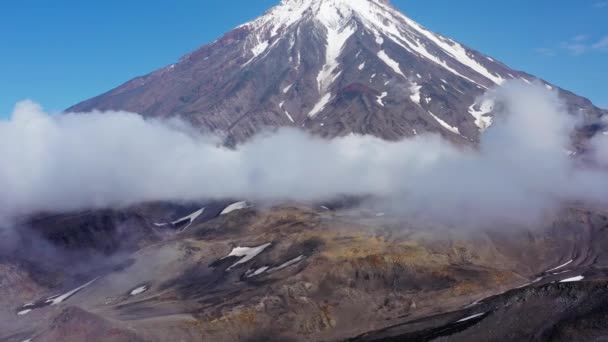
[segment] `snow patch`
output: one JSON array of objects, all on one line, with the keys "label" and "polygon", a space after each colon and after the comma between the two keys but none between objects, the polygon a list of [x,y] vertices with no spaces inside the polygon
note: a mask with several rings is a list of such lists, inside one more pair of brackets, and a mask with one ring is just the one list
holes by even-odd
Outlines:
[{"label": "snow patch", "polygon": [[269,274],[270,273],[275,272],[281,270],[298,263],[303,260],[304,260],[305,256],[303,255],[301,255],[284,263],[277,267],[272,268],[268,269]]},{"label": "snow patch", "polygon": [[566,270],[562,271],[553,273],[550,274],[554,275],[557,275],[570,272],[570,270]]},{"label": "snow patch", "polygon": [[492,125],[493,119],[489,114],[493,111],[495,103],[493,99],[488,98],[484,98],[480,104],[475,103],[469,107],[469,112],[475,119],[475,123],[481,132],[483,131]]},{"label": "snow patch", "polygon": [[284,105],[285,101],[282,101],[279,105],[280,109],[283,110],[284,113],[291,122],[293,123],[295,122],[290,114],[284,107]]},{"label": "snow patch", "polygon": [[131,296],[135,296],[140,294],[143,293],[148,290],[148,287],[146,286],[142,286],[132,290],[130,293]]},{"label": "snow patch", "polygon": [[572,259],[567,262],[554,268],[547,271],[546,271],[547,273],[555,271],[560,269],[566,266],[567,266],[573,262],[573,260]]},{"label": "snow patch", "polygon": [[[252,52],[256,57],[269,49],[269,41],[273,41],[273,45],[282,39],[274,38],[280,34],[287,34],[286,29],[295,25],[303,19],[312,20],[327,32],[328,55],[339,53],[345,42],[354,30],[351,26],[362,25],[374,34],[376,43],[382,45],[387,38],[410,53],[416,54],[438,65],[448,71],[470,82],[486,88],[473,79],[458,72],[453,64],[461,65],[474,73],[497,84],[503,83],[504,79],[499,75],[490,71],[482,62],[494,62],[490,57],[479,57],[458,43],[427,30],[382,1],[373,0],[283,0],[280,5],[275,7],[262,17],[244,25],[251,29]],[[328,58],[326,64],[330,67],[322,69],[322,83],[332,80],[326,78],[332,75],[332,59]],[[295,35],[300,34],[297,27]],[[484,59],[479,61],[475,58]]]},{"label": "snow patch", "polygon": [[252,272],[253,271],[248,271],[245,275],[249,278],[259,275],[263,273],[270,268],[268,266],[264,266]]},{"label": "snow patch", "polygon": [[418,83],[413,82],[410,87],[409,89],[411,93],[410,98],[413,102],[419,105],[420,105],[421,96],[420,91],[420,90],[422,87],[417,84]]},{"label": "snow patch", "polygon": [[252,55],[253,53],[253,57],[248,60],[243,66],[245,66],[249,64],[260,55],[268,48],[269,44],[268,40],[261,40],[263,41],[259,41],[251,50]]},{"label": "snow patch", "polygon": [[49,297],[45,302],[46,304],[51,305],[57,305],[63,302],[82,290],[87,287],[94,283],[98,278],[96,278],[91,281],[66,293],[65,294]]},{"label": "snow patch", "polygon": [[33,309],[25,309],[23,310],[22,310],[18,312],[17,311],[17,315],[21,316],[29,314],[32,310]]},{"label": "snow patch", "polygon": [[544,279],[543,277],[539,277],[537,278],[533,281],[522,285],[517,287],[517,289],[523,288],[528,286],[539,282]]},{"label": "snow patch", "polygon": [[[408,39],[401,38],[403,42],[404,42],[413,50],[423,57],[431,61],[447,70],[456,75],[468,81],[481,86],[475,81],[463,75],[454,69],[450,67],[447,63],[436,56],[432,54],[427,50],[423,44],[418,41],[412,41]],[[482,87],[486,88],[485,86]]]},{"label": "snow patch", "polygon": [[333,29],[329,27],[328,28],[326,39],[326,47],[325,64],[321,69],[317,77],[318,87],[319,91],[322,92],[326,90],[333,82],[337,76],[336,75],[332,76],[339,65],[338,59],[345,44],[355,31],[355,28],[348,26],[341,30]]},{"label": "snow patch", "polygon": [[308,114],[308,117],[313,117],[315,116],[323,110],[330,101],[332,96],[330,93],[327,93],[318,101]]},{"label": "snow patch", "polygon": [[380,50],[377,55],[384,63],[394,71],[405,78],[405,76],[401,71],[399,63],[394,60],[388,56],[384,50]]},{"label": "snow patch", "polygon": [[187,225],[181,230],[184,231],[191,226],[194,221],[204,212],[205,208],[203,208],[187,216],[181,218],[170,223],[173,225],[177,225],[186,221],[188,221]]},{"label": "snow patch", "polygon": [[450,126],[449,124],[438,117],[431,112],[429,111],[428,113],[443,127],[448,130],[456,134],[460,135],[459,129],[456,127]]},{"label": "snow patch", "polygon": [[487,313],[480,313],[478,314],[472,315],[459,320],[455,323],[459,323],[463,322],[477,318],[486,314]]},{"label": "snow patch", "polygon": [[378,96],[376,101],[382,106],[384,107],[385,105],[383,101],[383,100],[388,94],[387,92],[383,92],[380,96]]},{"label": "snow patch", "polygon": [[582,276],[575,276],[577,277],[573,277],[565,279],[560,281],[560,283],[575,282],[577,282],[582,280],[586,277]]},{"label": "snow patch", "polygon": [[[343,48],[349,38],[355,33],[356,29],[351,26],[346,26],[339,29],[339,16],[330,9],[328,13],[326,9],[325,16],[319,19],[329,25],[326,25],[327,30],[325,52],[325,63],[317,76],[318,89],[320,94],[326,92],[338,76],[341,72],[335,73],[339,65],[338,59]],[[309,113],[308,116],[313,117],[323,110],[331,98],[331,93],[325,93]],[[322,6],[327,3],[323,3]]]},{"label": "snow patch", "polygon": [[245,274],[246,277],[249,278],[260,275],[264,273],[271,273],[276,272],[293,265],[298,263],[303,260],[304,260],[305,256],[301,255],[284,263],[279,266],[275,267],[272,268],[268,266],[264,266],[254,271],[252,270],[247,271]]},{"label": "snow patch", "polygon": [[254,258],[261,253],[272,244],[268,243],[257,247],[236,247],[232,250],[228,256],[224,257],[225,258],[233,256],[240,257],[241,259],[226,269],[228,271],[240,264],[246,263]]},{"label": "snow patch", "polygon": [[227,214],[231,212],[247,208],[249,207],[249,204],[245,201],[242,201],[238,202],[231,204],[224,209],[220,214],[221,215]]},{"label": "snow patch", "polygon": [[439,36],[423,28],[417,23],[410,19],[404,16],[402,16],[408,25],[413,28],[425,37],[434,43],[448,55],[452,56],[455,60],[486,78],[499,85],[500,85],[506,81],[498,75],[491,73],[487,68],[477,61],[475,59],[463,46],[458,43],[451,40],[446,40]]}]

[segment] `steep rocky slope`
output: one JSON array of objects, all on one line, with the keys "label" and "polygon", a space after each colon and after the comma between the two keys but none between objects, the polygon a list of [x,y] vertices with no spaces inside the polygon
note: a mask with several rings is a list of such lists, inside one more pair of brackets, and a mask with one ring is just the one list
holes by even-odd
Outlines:
[{"label": "steep rocky slope", "polygon": [[285,0],[259,18],[236,28],[216,41],[185,56],[177,63],[130,81],[104,94],[69,108],[71,112],[98,110],[128,110],[149,117],[181,117],[203,130],[226,136],[228,141],[241,141],[266,128],[285,126],[301,127],[326,137],[335,137],[352,133],[371,134],[388,139],[397,139],[425,132],[439,132],[450,139],[463,142],[476,138],[492,121],[493,99],[480,97],[487,89],[514,78],[528,82],[538,81],[550,89],[556,89],[567,102],[571,112],[585,116],[592,122],[603,113],[591,102],[523,72],[514,70],[492,58],[448,38],[432,32],[400,13],[385,0]]}]

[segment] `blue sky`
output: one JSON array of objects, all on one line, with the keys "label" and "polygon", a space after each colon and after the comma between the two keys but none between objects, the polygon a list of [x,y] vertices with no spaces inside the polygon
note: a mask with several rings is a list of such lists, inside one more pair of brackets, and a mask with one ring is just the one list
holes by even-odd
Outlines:
[{"label": "blue sky", "polygon": [[[188,52],[215,39],[235,26],[258,16],[280,0],[115,0],[93,1],[71,0],[19,0],[0,3],[0,104],[0,117],[7,117],[18,100],[31,99],[41,103],[47,110],[59,111],[73,104],[106,91],[136,76],[145,74],[175,61]],[[413,19],[434,31],[441,33],[502,61],[513,68],[526,71],[593,100],[597,105],[608,108],[608,0],[477,0],[457,1],[435,0],[392,0],[393,4]]]}]

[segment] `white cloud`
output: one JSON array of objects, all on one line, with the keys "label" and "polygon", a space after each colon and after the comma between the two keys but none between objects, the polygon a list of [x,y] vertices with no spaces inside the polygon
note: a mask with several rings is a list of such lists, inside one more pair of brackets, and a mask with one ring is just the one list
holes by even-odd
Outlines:
[{"label": "white cloud", "polygon": [[599,2],[595,2],[593,6],[595,8],[608,8],[608,1],[597,1]]},{"label": "white cloud", "polygon": [[556,55],[556,53],[555,49],[549,48],[536,48],[535,51],[537,53],[548,57],[552,57]]},{"label": "white cloud", "polygon": [[314,200],[329,198],[339,194],[374,195],[385,206],[405,215],[419,215],[448,221],[491,222],[501,219],[528,221],[558,207],[563,200],[579,199],[594,200],[608,197],[608,176],[577,166],[565,152],[575,123],[556,94],[539,85],[532,86],[519,82],[509,82],[503,87],[491,91],[502,111],[482,137],[479,148],[456,146],[437,135],[427,134],[397,142],[389,142],[369,136],[350,136],[327,141],[293,129],[282,129],[275,133],[262,134],[233,150],[222,147],[214,137],[196,135],[182,123],[150,120],[126,112],[49,115],[33,102],[19,103],[9,121],[0,121],[0,216],[8,217],[38,211],[62,211],[93,207],[122,206],[153,200],[188,200],[223,197],[269,200],[285,199]]},{"label": "white cloud", "polygon": [[596,41],[591,40],[589,36],[581,34],[573,37],[566,41],[561,42],[557,48],[549,47],[538,48],[534,50],[539,54],[551,57],[556,55],[559,50],[565,51],[574,56],[580,56],[588,53],[606,51],[608,50],[608,36],[603,37]]},{"label": "white cloud", "polygon": [[608,49],[608,36],[605,36],[592,46],[593,49],[599,50],[603,50]]},{"label": "white cloud", "polygon": [[582,42],[587,41],[589,37],[588,36],[584,34],[580,34],[572,38],[572,41],[577,42]]},{"label": "white cloud", "polygon": [[588,35],[581,34],[571,38],[570,40],[561,43],[561,48],[566,50],[573,55],[577,56],[587,53],[591,48],[588,41],[589,39]]},{"label": "white cloud", "polygon": [[581,55],[585,53],[589,50],[589,46],[584,42],[576,41],[567,41],[561,43],[561,48],[565,49],[566,50],[573,55],[577,56]]}]

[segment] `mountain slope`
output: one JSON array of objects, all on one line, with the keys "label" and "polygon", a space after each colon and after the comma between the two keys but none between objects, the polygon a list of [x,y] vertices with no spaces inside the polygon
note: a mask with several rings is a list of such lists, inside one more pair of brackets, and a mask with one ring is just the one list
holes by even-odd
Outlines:
[{"label": "mountain slope", "polygon": [[[38,219],[34,230],[18,230],[21,241],[13,251],[0,250],[0,341],[199,341],[342,341],[357,336],[354,341],[588,341],[587,333],[605,337],[607,333],[605,325],[607,273],[608,216],[604,213],[572,208],[530,230],[496,223],[493,231],[468,233],[448,227],[423,224],[364,208],[337,208],[293,203],[271,207],[255,205],[226,213],[227,202],[183,206],[155,203],[117,211],[94,211],[70,213]],[[157,224],[161,222],[179,222],[200,207],[210,216],[200,215],[186,226]],[[45,244],[30,244],[37,232],[56,237]],[[73,239],[73,232],[89,222],[94,227],[80,234],[81,245]],[[123,244],[119,238],[132,231],[134,244]],[[90,238],[101,237],[109,240],[90,245]],[[562,339],[532,338],[546,336],[566,336]],[[97,249],[110,254],[95,255]]]},{"label": "mountain slope", "polygon": [[[257,19],[236,28],[213,43],[185,56],[177,63],[130,81],[104,94],[69,108],[70,113],[96,110],[127,110],[151,117],[181,116],[198,127],[241,141],[266,127],[300,126],[327,138],[352,133],[371,134],[388,139],[396,139],[428,131],[440,132],[446,137],[457,140],[476,139],[480,131],[491,124],[492,99],[478,100],[485,90],[509,79],[536,80],[533,76],[513,70],[500,62],[426,29],[396,10],[385,0],[285,0]],[[560,90],[572,111],[582,111],[591,118],[601,116],[602,112],[589,101],[566,91]],[[546,88],[557,88],[544,82]]]}]

